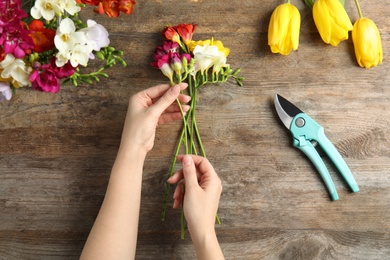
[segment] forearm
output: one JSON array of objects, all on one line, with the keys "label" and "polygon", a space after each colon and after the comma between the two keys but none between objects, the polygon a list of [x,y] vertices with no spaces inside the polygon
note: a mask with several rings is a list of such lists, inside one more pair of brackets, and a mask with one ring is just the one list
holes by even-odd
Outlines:
[{"label": "forearm", "polygon": [[192,237],[192,238],[197,256],[197,260],[221,260],[225,259],[224,257],[221,249],[216,235],[215,232],[210,232],[210,233],[202,235],[201,237],[196,237],[198,238]]},{"label": "forearm", "polygon": [[135,253],[138,228],[142,181],[142,170],[146,154],[141,152],[137,149],[125,148],[121,147],[118,154],[112,170],[108,186],[104,200],[97,218],[89,236],[81,257],[81,259],[134,259]]}]

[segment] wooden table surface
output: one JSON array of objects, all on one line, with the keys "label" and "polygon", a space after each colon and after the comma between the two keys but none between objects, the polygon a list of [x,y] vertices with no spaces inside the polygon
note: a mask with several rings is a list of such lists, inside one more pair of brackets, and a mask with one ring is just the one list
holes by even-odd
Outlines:
[{"label": "wooden table surface", "polygon": [[[241,68],[245,78],[244,87],[240,88],[232,81],[220,85],[204,87],[199,93],[198,108],[198,122],[207,154],[224,183],[219,212],[222,224],[217,226],[218,236],[226,259],[389,259],[390,251],[390,99],[390,64],[387,57],[390,52],[390,7],[387,1],[360,1],[364,15],[374,20],[381,34],[384,54],[384,63],[372,69],[361,69],[356,62],[351,38],[335,48],[323,43],[314,24],[311,12],[302,1],[293,1],[300,11],[302,19],[299,50],[287,56],[272,54],[267,44],[268,25],[272,11],[283,1],[157,0],[143,1],[139,0],[132,15],[112,19],[92,13],[91,9],[82,10],[82,17],[95,19],[106,27],[110,34],[111,45],[123,51],[128,67],[118,66],[108,71],[110,77],[97,84],[77,87],[65,85],[58,94],[47,94],[27,89],[18,90],[11,101],[0,104],[0,259],[78,259],[103,199],[111,168],[117,151],[129,97],[138,91],[168,81],[160,72],[150,66],[151,56],[156,46],[162,43],[160,32],[165,24],[198,23],[194,36],[197,40],[215,37],[232,50],[227,61],[235,68]],[[195,253],[187,231],[184,240],[180,239],[180,210],[171,209],[171,199],[165,223],[160,220],[166,178],[181,123],[176,122],[158,127],[155,145],[145,163],[138,246],[136,259],[195,259]],[[361,189],[358,193],[351,193],[330,162],[325,158],[340,197],[340,201],[331,201],[321,178],[306,156],[293,147],[291,136],[278,119],[272,102],[276,92],[292,101],[324,127],[327,135],[344,157]],[[359,17],[353,1],[348,0],[345,7],[353,22]]]}]

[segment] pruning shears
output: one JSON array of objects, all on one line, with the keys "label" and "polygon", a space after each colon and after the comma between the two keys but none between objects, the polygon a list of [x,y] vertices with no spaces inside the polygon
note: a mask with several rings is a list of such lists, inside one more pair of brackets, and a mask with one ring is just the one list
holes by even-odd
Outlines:
[{"label": "pruning shears", "polygon": [[324,132],[324,128],[294,105],[280,95],[276,94],[274,100],[276,110],[279,117],[283,123],[290,131],[293,137],[293,146],[302,151],[312,162],[318,171],[324,181],[332,200],[338,200],[339,198],[337,191],[328,170],[316,149],[314,145],[319,144],[322,149],[335,165],[352,191],[356,192],[360,190],[349,168],[344,160],[333,144],[329,141]]}]

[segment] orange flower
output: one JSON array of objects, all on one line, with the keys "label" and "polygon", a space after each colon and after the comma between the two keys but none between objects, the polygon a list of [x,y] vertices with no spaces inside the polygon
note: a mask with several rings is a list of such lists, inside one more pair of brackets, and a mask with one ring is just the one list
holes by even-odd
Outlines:
[{"label": "orange flower", "polygon": [[183,41],[186,45],[191,42],[194,31],[196,27],[196,24],[179,24],[179,25],[174,27],[174,28],[181,37]]},{"label": "orange flower", "polygon": [[181,42],[179,33],[176,31],[174,27],[168,26],[167,27],[166,26],[162,32],[162,35],[164,39],[173,41],[180,44]]},{"label": "orange flower", "polygon": [[121,11],[125,14],[130,14],[133,12],[134,6],[137,3],[133,0],[76,0],[83,3],[89,5],[97,6],[98,7],[94,9],[94,12],[101,14],[105,13],[106,14],[111,17],[118,17]]},{"label": "orange flower", "polygon": [[56,32],[55,30],[51,29],[44,28],[44,25],[42,21],[38,20],[34,20],[30,23],[29,28],[32,32],[30,35],[33,41],[34,45],[34,51],[39,53],[42,52],[50,50],[54,48],[54,39]]}]

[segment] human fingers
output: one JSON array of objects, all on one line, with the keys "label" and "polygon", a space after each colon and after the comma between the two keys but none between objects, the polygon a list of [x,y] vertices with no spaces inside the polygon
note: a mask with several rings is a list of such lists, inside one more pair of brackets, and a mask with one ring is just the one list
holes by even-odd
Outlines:
[{"label": "human fingers", "polygon": [[178,208],[182,205],[183,201],[183,196],[185,191],[184,184],[185,183],[181,182],[176,186],[173,197],[174,202],[173,203],[173,208]]},{"label": "human fingers", "polygon": [[181,160],[182,162],[182,167],[183,175],[185,180],[186,188],[187,192],[191,192],[195,189],[199,187],[197,172],[193,158],[191,155],[184,155]]},{"label": "human fingers", "polygon": [[150,107],[150,111],[154,114],[160,116],[178,97],[179,96],[182,85],[175,85],[171,87],[161,96],[161,98],[157,100],[154,105]]},{"label": "human fingers", "polygon": [[180,170],[176,172],[167,180],[168,183],[173,184],[177,183],[184,178],[183,173],[183,172],[184,171]]},{"label": "human fingers", "polygon": [[[157,85],[144,90],[143,92],[151,99],[149,100],[155,100],[153,99],[159,98],[164,95],[167,91],[167,90],[171,88],[171,85],[167,84],[159,84],[161,85]],[[187,83],[180,83],[179,86],[180,90],[184,90],[188,85]]]}]

